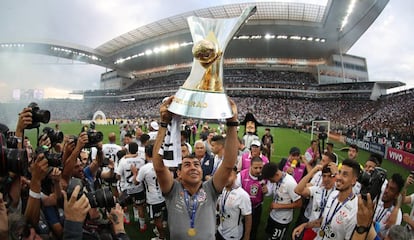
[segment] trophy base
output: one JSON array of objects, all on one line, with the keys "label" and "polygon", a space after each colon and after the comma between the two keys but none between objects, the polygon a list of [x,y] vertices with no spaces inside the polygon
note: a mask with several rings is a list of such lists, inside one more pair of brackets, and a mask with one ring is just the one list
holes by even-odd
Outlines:
[{"label": "trophy base", "polygon": [[187,89],[180,87],[175,96],[173,101],[169,107],[169,111],[178,115],[202,119],[225,119],[229,118],[233,116],[229,102],[225,93],[219,92],[211,92],[199,91]]}]

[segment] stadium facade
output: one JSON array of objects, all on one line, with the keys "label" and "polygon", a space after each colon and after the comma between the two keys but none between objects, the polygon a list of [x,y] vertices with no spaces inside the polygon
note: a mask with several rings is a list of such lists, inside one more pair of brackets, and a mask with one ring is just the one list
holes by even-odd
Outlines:
[{"label": "stadium facade", "polygon": [[191,51],[193,45],[186,19],[190,16],[213,18],[229,18],[238,16],[247,5],[257,5],[257,12],[241,29],[230,43],[225,53],[224,83],[228,94],[232,96],[265,96],[289,98],[322,99],[348,99],[375,100],[385,93],[387,89],[405,85],[401,82],[370,82],[365,58],[347,54],[347,52],[376,19],[388,3],[388,0],[327,0],[326,5],[286,2],[267,2],[234,4],[212,7],[188,12],[151,23],[133,30],[115,38],[94,49],[75,44],[52,41],[24,41],[1,43],[0,51],[16,51],[42,54],[80,61],[105,67],[108,70],[101,75],[100,89],[74,91],[75,94],[83,94],[85,100],[130,101],[140,99],[157,98],[174,94],[184,82],[190,71],[193,58]]}]

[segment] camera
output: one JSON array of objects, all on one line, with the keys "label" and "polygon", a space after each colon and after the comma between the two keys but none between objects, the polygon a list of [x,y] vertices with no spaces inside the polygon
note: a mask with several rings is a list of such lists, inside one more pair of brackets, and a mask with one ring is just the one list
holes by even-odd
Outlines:
[{"label": "camera", "polygon": [[361,184],[361,188],[360,193],[363,199],[367,201],[367,194],[370,193],[372,201],[373,200],[381,193],[381,188],[384,182],[387,177],[387,173],[385,169],[378,167],[377,167],[370,173],[364,171],[359,177],[357,181]]},{"label": "camera", "polygon": [[16,174],[20,176],[27,176],[28,174],[28,156],[26,150],[20,149],[10,148],[4,147],[6,146],[1,146],[2,148],[0,155],[0,177],[8,176],[8,172],[11,172]]},{"label": "camera", "polygon": [[89,131],[87,132],[88,138],[88,142],[85,146],[86,148],[95,147],[99,142],[103,141],[103,133],[99,131]]},{"label": "camera", "polygon": [[318,139],[322,140],[326,140],[328,136],[327,135],[326,130],[324,126],[319,126],[319,130]]},{"label": "camera", "polygon": [[83,184],[81,179],[77,178],[72,178],[69,183],[67,189],[67,197],[69,200],[71,196],[73,191],[77,185],[79,185],[81,189],[77,197],[78,200],[84,194],[85,194],[88,199],[91,206],[91,208],[105,208],[109,209],[115,207],[115,203],[113,195],[109,187],[104,187],[93,192],[88,192],[84,193],[83,191]]},{"label": "camera", "polygon": [[[83,147],[87,148],[96,147],[99,142],[103,141],[103,133],[99,131],[87,131],[88,141],[88,143]],[[73,141],[75,144],[76,146],[78,138],[77,136],[71,136],[70,139],[73,139]]]},{"label": "camera", "polygon": [[47,135],[51,142],[52,147],[56,146],[57,143],[61,143],[63,140],[64,136],[63,132],[57,131],[49,127],[46,127],[43,129],[43,133]]},{"label": "camera", "polygon": [[43,123],[48,123],[50,120],[50,111],[46,110],[41,110],[38,105],[37,103],[33,102],[29,104],[28,107],[32,108],[31,112],[32,114],[32,124],[31,124],[25,128],[28,129],[38,128],[40,126],[40,122]]},{"label": "camera", "polygon": [[0,124],[0,145],[1,149],[0,156],[0,177],[8,176],[9,172],[11,172],[21,176],[28,176],[28,158],[27,151],[23,149],[17,149],[17,139],[13,136],[9,136],[6,140],[5,134],[10,134],[7,126],[3,124]]},{"label": "camera", "polygon": [[44,146],[38,146],[40,147],[36,148],[36,155],[43,153],[45,157],[48,161],[48,166],[51,167],[62,167],[62,153],[50,153],[48,148]]}]

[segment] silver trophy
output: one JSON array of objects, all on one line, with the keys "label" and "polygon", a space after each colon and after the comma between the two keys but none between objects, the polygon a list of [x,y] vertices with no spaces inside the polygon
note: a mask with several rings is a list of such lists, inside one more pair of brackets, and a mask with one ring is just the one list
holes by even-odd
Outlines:
[{"label": "silver trophy", "polygon": [[175,95],[174,100],[169,107],[169,111],[179,115],[204,119],[223,119],[230,118],[233,114],[223,87],[223,54],[229,42],[244,23],[251,16],[256,12],[256,6],[250,6],[245,8],[241,15],[235,18],[221,19],[202,18],[192,16],[187,19],[194,45],[192,51],[194,58],[191,71],[183,86],[179,89]]}]

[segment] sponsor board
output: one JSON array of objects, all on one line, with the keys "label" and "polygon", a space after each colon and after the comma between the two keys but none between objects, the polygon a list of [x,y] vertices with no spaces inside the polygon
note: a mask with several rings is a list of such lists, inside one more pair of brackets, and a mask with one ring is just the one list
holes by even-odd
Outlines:
[{"label": "sponsor board", "polygon": [[389,147],[388,146],[387,151],[386,158],[389,160],[394,162],[410,170],[414,170],[414,154],[409,153],[404,151]]}]

